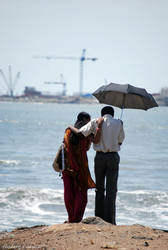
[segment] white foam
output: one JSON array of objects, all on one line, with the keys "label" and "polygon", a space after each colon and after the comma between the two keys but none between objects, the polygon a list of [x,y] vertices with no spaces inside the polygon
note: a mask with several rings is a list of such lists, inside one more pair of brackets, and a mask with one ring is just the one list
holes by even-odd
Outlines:
[{"label": "white foam", "polygon": [[[8,188],[0,188],[0,204],[4,204],[0,208],[1,218],[4,224],[4,221],[9,228],[14,226],[13,225],[17,226],[21,224],[28,225],[32,224],[44,223],[48,224],[51,223],[62,222],[67,219],[67,213],[65,207],[64,200],[63,189],[56,190],[44,188],[45,189],[36,189],[28,187],[12,187]],[[157,227],[164,228],[168,227],[168,215],[167,217],[168,206],[167,202],[168,198],[168,192],[163,192],[143,190],[138,190],[136,191],[120,191],[117,197],[117,224],[135,224],[137,223],[154,227],[159,228]],[[88,195],[88,203],[85,212],[85,216],[90,216],[94,215],[94,202],[95,190],[89,190]],[[1,225],[0,229],[3,228],[8,228],[4,225]]]},{"label": "white foam", "polygon": [[21,161],[19,160],[0,160],[0,165],[19,165]]},{"label": "white foam", "polygon": [[168,196],[168,192],[164,191],[149,190],[140,190],[128,191],[122,190],[117,192],[120,194],[135,194],[140,195],[142,194],[147,195],[154,194],[158,195],[163,196],[163,195]]},{"label": "white foam", "polygon": [[53,205],[60,206],[64,205],[63,194],[63,190],[42,189],[40,189],[20,188],[16,187],[18,188],[6,188],[0,189],[0,195],[1,193],[0,199],[0,203],[6,204],[6,209],[8,208],[7,207],[13,210],[14,209],[20,209],[25,211],[29,211],[35,214],[39,214],[41,215],[48,214],[52,214],[53,212],[49,210],[50,211],[45,211],[39,207],[41,206],[39,205]]}]

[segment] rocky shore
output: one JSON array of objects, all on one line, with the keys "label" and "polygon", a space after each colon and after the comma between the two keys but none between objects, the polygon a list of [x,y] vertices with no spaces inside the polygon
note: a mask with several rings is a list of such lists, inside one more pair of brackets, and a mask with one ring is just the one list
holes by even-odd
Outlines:
[{"label": "rocky shore", "polygon": [[30,249],[43,250],[80,250],[78,249],[87,250],[101,250],[105,249],[126,250],[142,250],[146,249],[151,250],[168,250],[168,231],[154,229],[140,225],[132,225],[128,226],[124,225],[120,226],[116,226],[109,224],[97,217],[88,217],[80,223],[75,223],[71,224],[67,223],[61,224],[57,224],[49,226],[44,225],[40,226],[35,226],[30,228],[26,227],[16,229],[11,232],[0,232],[0,250],[10,249],[11,250],[17,249],[18,250]]}]

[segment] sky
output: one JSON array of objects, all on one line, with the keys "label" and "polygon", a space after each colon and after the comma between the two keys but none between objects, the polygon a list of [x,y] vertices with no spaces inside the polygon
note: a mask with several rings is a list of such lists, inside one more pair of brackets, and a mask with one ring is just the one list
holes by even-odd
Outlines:
[{"label": "sky", "polygon": [[[14,91],[15,96],[23,93],[25,86],[34,87],[38,90],[51,93],[62,92],[62,86],[53,84],[49,85],[43,83],[47,81],[60,81],[60,74],[62,74],[66,83],[67,93],[69,95],[79,92],[80,57],[83,49],[86,49],[86,57],[92,58],[97,57],[96,61],[83,61],[83,93],[91,93],[101,86],[110,82],[124,84],[128,83],[137,87],[141,87],[152,93],[158,93],[162,87],[168,86],[168,72],[167,68],[168,60],[168,0],[53,0],[0,0],[0,68],[4,73],[7,78],[9,78],[8,66],[11,65],[13,82],[17,72],[21,72]],[[64,59],[53,59],[33,58],[36,56],[76,57],[76,60]],[[1,75],[0,76],[0,94],[7,93],[7,87]]]}]

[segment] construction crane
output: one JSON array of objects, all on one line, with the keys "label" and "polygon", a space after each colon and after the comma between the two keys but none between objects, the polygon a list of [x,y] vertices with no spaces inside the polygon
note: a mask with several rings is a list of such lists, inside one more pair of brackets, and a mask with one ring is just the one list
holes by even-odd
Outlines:
[{"label": "construction crane", "polygon": [[83,49],[82,52],[81,57],[74,57],[58,56],[35,56],[32,58],[39,59],[64,59],[75,60],[79,60],[80,62],[80,66],[79,81],[79,92],[81,96],[83,93],[83,75],[84,61],[96,61],[97,59],[98,58],[93,58],[85,57],[86,51],[86,49]]},{"label": "construction crane", "polygon": [[4,81],[4,82],[6,85],[8,89],[10,96],[13,97],[14,90],[16,86],[18,80],[20,76],[20,72],[17,72],[16,76],[13,82],[12,77],[12,70],[11,65],[8,66],[9,72],[9,81],[7,78],[4,73],[2,69],[0,69],[0,73]]},{"label": "construction crane", "polygon": [[46,84],[61,84],[63,86],[62,95],[62,96],[66,96],[66,82],[64,81],[63,74],[60,74],[60,81],[59,82],[53,81],[48,81],[43,83]]}]

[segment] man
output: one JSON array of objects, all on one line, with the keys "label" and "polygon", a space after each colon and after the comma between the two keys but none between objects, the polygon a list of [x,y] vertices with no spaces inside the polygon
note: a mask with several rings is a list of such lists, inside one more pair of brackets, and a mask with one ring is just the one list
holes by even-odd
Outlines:
[{"label": "man", "polygon": [[[96,183],[95,211],[95,216],[97,216],[112,224],[116,225],[116,203],[117,185],[119,166],[120,158],[118,152],[123,141],[125,137],[123,128],[123,124],[121,120],[114,119],[114,109],[110,106],[105,106],[101,111],[102,118],[96,119],[92,120],[80,129],[80,132],[86,137],[91,133],[95,134],[96,131],[100,131],[100,139],[99,143],[93,145],[93,147],[96,152],[94,163],[94,167]],[[103,122],[99,121],[103,118]],[[104,184],[106,180],[106,185]]]}]

